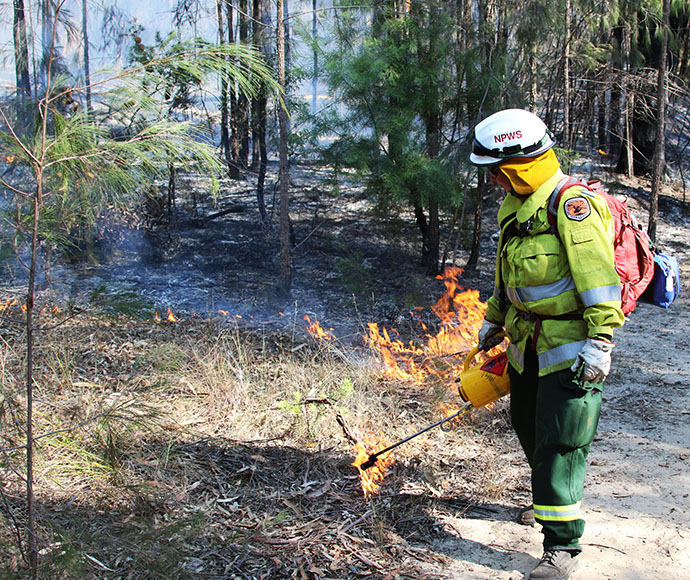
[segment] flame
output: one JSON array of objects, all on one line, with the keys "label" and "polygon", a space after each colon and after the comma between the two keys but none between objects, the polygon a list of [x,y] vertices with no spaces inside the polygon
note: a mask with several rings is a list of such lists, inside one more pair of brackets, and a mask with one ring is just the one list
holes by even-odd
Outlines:
[{"label": "flame", "polygon": [[[167,309],[167,315],[165,319],[165,321],[170,322],[179,322],[179,320],[173,313],[169,307]],[[162,322],[162,318],[161,317],[157,311],[155,311],[154,314],[154,320],[157,324]]]},{"label": "flame", "polygon": [[453,369],[453,365],[443,363],[443,357],[469,351],[475,344],[478,331],[482,324],[487,303],[480,302],[478,290],[464,290],[457,280],[464,270],[457,267],[447,267],[439,279],[443,280],[446,290],[439,300],[431,307],[432,312],[440,319],[440,330],[434,335],[429,334],[427,326],[420,318],[421,308],[416,308],[410,313],[425,333],[419,343],[410,342],[406,344],[397,338],[397,332],[393,329],[389,330],[374,323],[368,323],[368,334],[364,336],[365,343],[381,357],[387,374],[394,378],[422,384],[431,377],[442,379]]},{"label": "flame", "polygon": [[363,443],[359,441],[354,445],[356,457],[352,465],[358,468],[361,484],[365,497],[370,497],[378,492],[379,487],[385,476],[387,468],[394,462],[393,457],[388,454],[378,457],[376,463],[370,468],[366,470],[362,470],[360,466],[367,461],[374,448],[379,449],[388,446],[388,444],[383,436],[378,435],[375,440],[368,440]]},{"label": "flame", "polygon": [[318,321],[312,322],[309,316],[305,314],[304,319],[308,324],[307,328],[308,332],[314,337],[318,339],[329,341],[334,341],[335,339],[332,333],[323,329]]},{"label": "flame", "polygon": [[12,306],[14,306],[18,304],[18,303],[17,299],[8,298],[4,303],[0,301],[0,313],[6,310]]},{"label": "flame", "polygon": [[[419,338],[406,343],[401,340],[397,331],[373,322],[367,323],[367,333],[363,338],[366,345],[379,356],[385,373],[395,380],[424,385],[432,381],[438,381],[446,385],[455,385],[454,376],[461,371],[462,366],[457,359],[450,357],[467,353],[475,346],[478,332],[483,322],[486,304],[480,300],[478,291],[461,287],[458,280],[464,270],[457,267],[447,267],[438,279],[443,281],[446,291],[430,309],[440,322],[440,329],[432,335],[423,319],[424,307],[415,307],[410,312],[411,319],[419,325],[422,332]],[[357,466],[365,496],[369,497],[377,493],[387,468],[395,461],[392,455],[380,456],[371,468],[363,471],[360,466],[369,458],[372,449],[383,449],[388,445],[380,434],[369,441],[359,441],[354,447],[356,458],[352,465]],[[334,340],[333,335],[322,329],[318,321],[312,322],[308,316],[303,316],[308,324],[308,332],[318,339]],[[445,416],[454,413],[459,408],[449,404],[440,403],[440,410]]]}]

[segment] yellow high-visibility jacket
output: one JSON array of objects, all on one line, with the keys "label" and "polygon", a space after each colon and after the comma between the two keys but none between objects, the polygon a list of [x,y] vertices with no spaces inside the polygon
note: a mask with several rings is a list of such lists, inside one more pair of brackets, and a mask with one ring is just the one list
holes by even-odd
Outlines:
[{"label": "yellow high-visibility jacket", "polygon": [[613,224],[606,200],[579,186],[568,187],[561,198],[557,210],[557,236],[548,220],[548,205],[552,192],[565,176],[560,170],[525,199],[509,194],[502,204],[498,214],[501,231],[499,240],[494,294],[488,301],[485,319],[504,326],[510,342],[508,357],[510,363],[519,373],[523,370],[525,349],[532,346],[538,354],[539,377],[572,366],[587,337],[612,337],[614,328],[622,326],[625,319],[621,309],[620,279],[614,267]]}]

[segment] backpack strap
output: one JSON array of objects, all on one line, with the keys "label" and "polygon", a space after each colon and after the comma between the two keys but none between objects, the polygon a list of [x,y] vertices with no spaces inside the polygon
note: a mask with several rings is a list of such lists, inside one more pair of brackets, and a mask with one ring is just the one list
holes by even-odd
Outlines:
[{"label": "backpack strap", "polygon": [[505,217],[499,224],[500,234],[500,242],[497,253],[497,263],[496,265],[499,283],[498,293],[499,310],[505,312],[507,305],[505,290],[505,286],[503,283],[501,268],[501,255],[506,244],[516,233],[517,229],[516,224],[516,219],[517,213],[515,212]]},{"label": "backpack strap", "polygon": [[566,190],[574,186],[580,186],[592,193],[601,186],[601,182],[597,180],[587,181],[570,176],[566,176],[559,182],[550,197],[548,205],[547,217],[552,231],[560,240],[560,236],[557,227],[557,221],[558,207],[561,199]]}]

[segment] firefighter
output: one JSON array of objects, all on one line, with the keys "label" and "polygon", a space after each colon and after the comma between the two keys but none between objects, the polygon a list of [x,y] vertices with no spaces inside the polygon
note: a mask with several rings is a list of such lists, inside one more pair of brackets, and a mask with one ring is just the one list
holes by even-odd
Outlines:
[{"label": "firefighter", "polygon": [[580,515],[587,456],[598,425],[604,380],[610,369],[614,329],[625,323],[621,307],[620,281],[614,266],[612,221],[606,202],[580,186],[566,189],[557,208],[557,228],[550,225],[547,215],[550,196],[565,176],[553,150],[554,142],[544,122],[528,110],[510,109],[496,112],[475,126],[470,164],[487,169],[491,179],[508,192],[497,215],[500,227],[494,292],[488,301],[484,322],[478,337],[478,348],[487,350],[503,340],[495,335],[504,330],[510,341],[508,354],[511,389],[510,418],[531,468],[534,518],[542,527],[544,554],[528,579],[567,579],[576,568],[584,522]]}]

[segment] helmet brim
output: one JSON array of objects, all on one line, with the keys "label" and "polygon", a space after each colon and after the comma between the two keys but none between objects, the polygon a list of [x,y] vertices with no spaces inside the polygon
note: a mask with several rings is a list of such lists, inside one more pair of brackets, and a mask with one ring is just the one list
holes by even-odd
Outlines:
[{"label": "helmet brim", "polygon": [[483,167],[502,164],[509,160],[520,157],[535,157],[551,149],[554,145],[553,139],[549,138],[548,142],[540,148],[527,155],[523,153],[518,153],[514,155],[499,158],[495,157],[475,154],[474,152],[470,153],[468,160],[473,165]]}]

